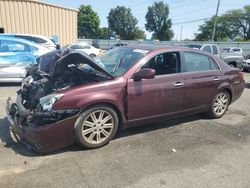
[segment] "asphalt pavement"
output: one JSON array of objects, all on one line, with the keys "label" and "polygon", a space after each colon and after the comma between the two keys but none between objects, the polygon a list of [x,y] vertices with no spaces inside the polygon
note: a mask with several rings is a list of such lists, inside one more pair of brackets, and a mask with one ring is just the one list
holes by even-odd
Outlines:
[{"label": "asphalt pavement", "polygon": [[150,188],[155,187],[188,187],[192,188],[197,187],[216,187],[239,188],[250,187],[250,77],[250,73],[244,73],[246,83],[246,87],[240,99],[231,105],[225,115],[220,119],[212,120],[202,115],[197,115],[170,121],[147,125],[126,130],[121,132],[106,146],[98,149],[90,150],[82,150],[78,147],[74,145],[64,149],[48,155],[39,155],[29,150],[22,144],[15,142],[9,130],[9,124],[5,117],[5,113],[4,108],[6,99],[10,96],[14,97],[19,85],[7,85],[5,84],[0,86],[0,187],[75,187],[103,187],[146,187]]}]

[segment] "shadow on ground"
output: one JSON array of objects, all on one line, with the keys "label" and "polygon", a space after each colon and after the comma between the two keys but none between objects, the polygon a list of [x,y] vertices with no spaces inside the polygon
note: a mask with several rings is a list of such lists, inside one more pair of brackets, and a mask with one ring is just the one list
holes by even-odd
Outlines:
[{"label": "shadow on ground", "polygon": [[0,119],[0,139],[1,143],[0,144],[4,147],[12,149],[15,153],[26,156],[37,156],[37,154],[26,148],[23,144],[19,143],[17,143],[13,136],[12,136],[10,128],[10,125],[7,119],[5,117],[4,119]]},{"label": "shadow on ground", "polygon": [[[195,121],[201,119],[206,119],[206,117],[202,115],[192,115],[194,116],[190,116],[172,120],[167,121],[163,121],[158,123],[151,124],[140,126],[135,127],[124,130],[119,131],[115,137],[114,139],[119,139],[125,137],[134,135],[148,132],[156,130],[168,128],[173,126],[177,126],[183,123]],[[40,154],[39,154],[25,147],[25,145],[21,143],[17,143],[11,134],[10,125],[7,119],[6,118],[4,119],[0,119],[0,139],[3,144],[4,147],[12,149],[15,153],[25,156],[33,157],[40,156],[42,155]],[[67,152],[78,151],[82,150],[81,148],[76,145],[73,145],[66,148],[50,153],[46,154],[46,155],[50,155],[62,153]]]},{"label": "shadow on ground", "polygon": [[246,88],[250,89],[250,83],[245,83],[245,88]]}]

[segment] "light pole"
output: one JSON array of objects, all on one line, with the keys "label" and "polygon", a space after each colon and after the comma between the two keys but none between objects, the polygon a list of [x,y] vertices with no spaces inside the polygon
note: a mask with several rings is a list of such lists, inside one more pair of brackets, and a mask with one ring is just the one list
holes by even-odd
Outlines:
[{"label": "light pole", "polygon": [[180,37],[180,41],[182,41],[182,36],[183,26],[181,26]]},{"label": "light pole", "polygon": [[212,41],[214,41],[216,29],[217,24],[218,14],[220,4],[220,0],[218,0],[216,12],[214,24],[212,36]]}]

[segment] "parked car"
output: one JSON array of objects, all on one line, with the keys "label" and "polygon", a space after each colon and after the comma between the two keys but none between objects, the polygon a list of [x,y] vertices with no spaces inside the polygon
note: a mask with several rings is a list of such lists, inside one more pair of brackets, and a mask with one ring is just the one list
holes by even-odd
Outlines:
[{"label": "parked car", "polygon": [[86,53],[92,57],[95,57],[101,54],[102,53],[104,52],[100,49],[94,47],[88,44],[82,43],[75,43],[77,44],[72,44],[67,47],[68,48],[75,51],[78,50],[76,51],[81,51]]},{"label": "parked car", "polygon": [[250,71],[250,59],[245,59],[247,60],[243,60],[242,69],[242,70],[246,72],[246,71]]},{"label": "parked car", "polygon": [[223,48],[221,52],[221,57],[225,62],[231,66],[241,69],[242,67],[243,59],[244,61],[243,50],[241,48],[237,47],[225,47],[227,48]]},{"label": "parked car", "polygon": [[222,59],[229,65],[236,68],[241,69],[242,69],[243,59],[244,61],[244,56],[236,53],[231,53],[233,54],[227,53],[222,53],[221,55],[221,59]]},{"label": "parked car", "polygon": [[7,33],[3,33],[5,34],[0,34],[0,38],[2,35],[2,37],[6,36],[7,37],[11,37],[23,39],[36,43],[43,46],[44,47],[49,48],[51,50],[60,49],[60,44],[56,43],[52,38],[40,35],[28,34],[21,34]]},{"label": "parked car", "polygon": [[28,77],[24,80],[22,88],[17,93],[16,103],[9,98],[6,105],[7,117],[11,125],[14,134],[37,152],[50,152],[76,143],[80,146],[86,148],[97,148],[105,145],[114,137],[118,129],[122,129],[137,125],[147,124],[171,118],[179,117],[197,113],[206,113],[212,118],[221,118],[227,110],[229,105],[241,96],[245,85],[242,72],[238,69],[229,66],[221,60],[204,52],[186,48],[170,47],[162,48],[150,46],[144,47],[136,46],[134,47],[117,47],[94,59],[80,52],[72,52],[59,59],[50,74],[38,72],[34,77]]},{"label": "parked car", "polygon": [[222,53],[229,54],[227,53],[232,54],[238,54],[243,56],[243,52],[242,48],[236,47],[225,47],[227,48],[223,48],[221,51],[221,53]]},{"label": "parked car", "polygon": [[218,45],[212,44],[188,44],[190,45],[185,45],[186,47],[195,49],[207,52],[217,57],[220,57],[219,50],[219,49]]},{"label": "parked car", "polygon": [[[224,48],[224,49],[220,55],[219,50],[219,49],[217,45],[211,44],[202,44],[204,45],[196,44],[190,44],[192,45],[187,45],[185,46],[190,48],[197,49],[198,49],[202,51],[205,51],[212,54],[217,57],[219,57],[223,60],[229,65],[234,67],[237,68],[241,69],[242,67],[243,60],[244,58],[242,54],[240,53],[228,53],[228,49],[229,49],[229,52],[234,50],[233,49],[233,48]],[[234,49],[237,50],[237,48]]]},{"label": "parked car", "polygon": [[4,37],[0,37],[0,82],[21,82],[24,77],[25,77],[26,73],[26,68],[29,64],[33,64],[36,63],[36,58],[50,51],[49,49],[29,41],[21,39]]}]

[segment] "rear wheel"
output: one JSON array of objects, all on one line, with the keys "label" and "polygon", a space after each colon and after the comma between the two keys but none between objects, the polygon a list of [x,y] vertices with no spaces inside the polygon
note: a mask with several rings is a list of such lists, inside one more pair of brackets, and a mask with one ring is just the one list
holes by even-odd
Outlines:
[{"label": "rear wheel", "polygon": [[93,107],[83,112],[78,118],[75,125],[75,140],[78,145],[85,148],[95,148],[103,146],[107,144],[115,135],[117,131],[118,127],[118,118],[117,114],[113,109],[108,106],[103,105],[99,105],[94,107]]},{"label": "rear wheel", "polygon": [[229,66],[236,68],[236,62],[231,62],[230,61]]},{"label": "rear wheel", "polygon": [[215,96],[208,112],[208,115],[212,118],[219,118],[223,116],[227,110],[230,102],[230,98],[228,92],[226,91],[222,91],[220,92]]}]

